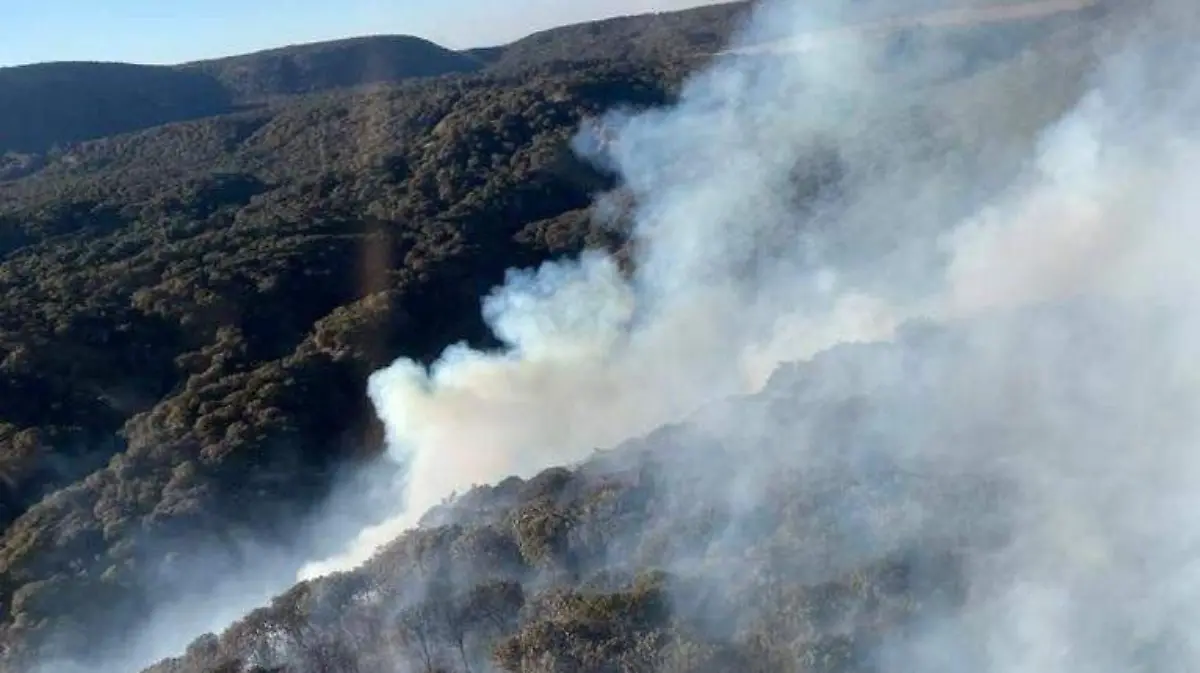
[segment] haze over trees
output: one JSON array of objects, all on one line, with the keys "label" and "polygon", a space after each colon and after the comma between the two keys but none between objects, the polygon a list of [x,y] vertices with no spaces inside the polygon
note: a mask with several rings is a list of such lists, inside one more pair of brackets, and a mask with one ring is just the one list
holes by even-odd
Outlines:
[{"label": "haze over trees", "polygon": [[[368,375],[402,355],[430,363],[452,342],[494,346],[478,304],[508,271],[593,248],[611,251],[627,266],[635,262],[626,216],[592,217],[595,194],[617,187],[614,176],[574,155],[570,142],[581,122],[619,106],[643,110],[675,101],[683,80],[721,49],[749,7],[742,3],[553,29],[503,47],[456,52],[410,36],[380,36],[290,47],[170,68],[85,62],[0,68],[0,671],[17,673],[42,660],[107,661],[147,629],[164,594],[186,602],[246,565],[250,556],[288,550],[271,576],[293,576],[301,562],[347,543],[305,530],[341,478],[383,452],[382,428],[364,392]],[[747,436],[699,439],[684,423],[597,456],[581,466],[480,487],[427,514],[423,528],[397,540],[361,569],[297,585],[219,634],[205,635],[154,673],[370,671],[864,671],[869,653],[961,598],[963,558],[933,530],[920,548],[882,548],[855,560],[839,528],[847,511],[862,519],[863,535],[885,537],[891,507],[855,482],[857,472],[832,460],[818,490],[804,465],[786,465],[763,484],[777,494],[775,511],[749,513],[705,504],[715,466],[738,464]],[[888,32],[896,53],[920,48],[927,30],[971,48],[952,70],[914,94],[914,108],[955,142],[968,142],[987,123],[1000,162],[1036,142],[1033,133],[1075,103],[1091,60],[1078,28],[1100,13]],[[781,427],[801,415],[832,446],[857,446],[868,422],[906,404],[903,387],[831,402],[804,394],[804,382],[856,367],[856,353],[841,352],[780,373],[757,399],[728,402],[730,414],[778,410]],[[893,487],[924,507],[967,511],[995,484],[964,481],[953,491],[926,489],[919,475],[899,476]],[[797,199],[824,165],[819,156],[796,170]],[[678,571],[686,561],[721,579],[720,590]],[[828,549],[828,565],[796,565],[813,546]],[[997,532],[983,525],[956,533],[986,545]],[[983,92],[1005,91],[1012,107],[999,112]],[[903,360],[908,341],[878,356]]]}]

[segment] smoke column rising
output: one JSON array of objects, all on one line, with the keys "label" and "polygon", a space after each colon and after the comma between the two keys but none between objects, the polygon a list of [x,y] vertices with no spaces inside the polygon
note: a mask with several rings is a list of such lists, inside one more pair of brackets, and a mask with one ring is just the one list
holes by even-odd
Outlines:
[{"label": "smoke column rising", "polygon": [[[369,392],[387,429],[390,454],[408,466],[408,494],[394,518],[361,534],[359,542],[343,556],[308,565],[300,575],[304,579],[357,565],[452,493],[512,475],[529,476],[551,465],[567,463],[681,417],[710,402],[756,389],[780,361],[806,358],[835,344],[888,337],[905,311],[842,278],[876,251],[901,274],[928,264],[919,252],[962,198],[964,180],[921,123],[907,124],[894,113],[910,87],[939,77],[954,60],[937,51],[899,67],[884,68],[881,40],[849,33],[817,54],[782,54],[766,59],[725,58],[690,80],[675,107],[632,115],[614,111],[603,123],[616,137],[595,160],[616,168],[638,203],[634,237],[640,251],[636,276],[622,279],[614,262],[596,254],[515,273],[485,301],[484,315],[507,348],[494,353],[453,346],[429,371],[404,358],[372,378]],[[824,1],[766,3],[734,43],[758,44],[844,25],[891,7]],[[819,184],[796,196],[795,174],[827,170],[813,161],[838,164],[842,192],[823,195]],[[923,223],[900,228],[879,226],[887,220]],[[578,147],[597,147],[584,135]],[[876,266],[874,280],[887,279]]]},{"label": "smoke column rising", "polygon": [[[307,576],[355,565],[453,491],[575,460],[730,395],[754,391],[778,363],[805,359],[843,342],[887,340],[909,319],[929,319],[961,327],[967,355],[934,376],[925,418],[891,418],[897,429],[923,422],[945,438],[957,432],[974,440],[910,448],[927,464],[963,467],[1016,486],[1004,512],[1010,535],[998,549],[972,559],[969,596],[962,609],[885,648],[881,655],[894,670],[1084,671],[1195,670],[1200,654],[1187,636],[1200,592],[1198,521],[1200,378],[1197,323],[1197,207],[1192,176],[1200,174],[1200,136],[1195,125],[1197,50],[1185,41],[1198,25],[1191,2],[1160,0],[1127,12],[1119,34],[1101,41],[1107,57],[1086,97],[1045,130],[1028,163],[963,171],[922,125],[884,121],[904,104],[906,88],[945,72],[947,55],[910,62],[904,71],[880,70],[877,45],[849,37],[815,56],[801,53],[761,61],[726,59],[691,81],[676,107],[608,120],[619,131],[607,157],[638,199],[639,271],[627,281],[599,254],[513,274],[485,303],[485,315],[508,348],[494,353],[454,347],[429,372],[404,359],[372,378],[370,393],[388,429],[389,450],[409,466],[407,494],[394,521],[369,532],[343,557],[310,566]],[[775,2],[760,11],[745,40],[835,25],[845,18],[842,3]],[[843,173],[833,194],[816,193],[799,207],[787,185],[794,167],[828,144],[837,147]],[[1008,185],[979,198],[970,185],[993,181]],[[882,386],[882,370],[854,385]],[[926,352],[933,363],[947,353]]]},{"label": "smoke column rising", "polygon": [[[1197,250],[1195,175],[1200,175],[1196,62],[1196,7],[1184,0],[1156,0],[1129,12],[1120,36],[1097,43],[1109,56],[1077,106],[1045,128],[1034,148],[987,127],[982,148],[956,154],[960,130],[914,100],[961,62],[961,53],[936,41],[899,64],[881,58],[882,41],[848,32],[827,46],[759,59],[728,57],[691,79],[678,106],[646,113],[614,113],[604,121],[616,139],[593,158],[617,169],[637,199],[638,272],[628,279],[601,253],[516,272],[484,302],[484,316],[507,347],[494,353],[454,346],[429,370],[404,358],[372,378],[369,392],[387,428],[389,451],[407,470],[407,488],[390,521],[363,533],[344,555],[308,565],[304,579],[355,566],[457,490],[576,461],[728,397],[761,390],[781,363],[806,360],[843,343],[888,341],[911,319],[931,319],[963,329],[966,356],[916,349],[932,370],[919,393],[942,391],[913,417],[889,418],[900,435],[919,423],[970,438],[912,447],[921,464],[944,462],[944,481],[965,469],[1017,485],[1005,513],[1013,532],[1000,551],[975,559],[968,604],[882,652],[890,670],[1085,671],[1196,670],[1200,657],[1187,634],[1200,594],[1196,519],[1200,393]],[[761,44],[858,20],[872,5],[778,0],[763,5],[736,44]],[[213,619],[170,619],[162,631],[211,630],[241,609],[221,598]],[[836,188],[794,186],[796,173],[818,173],[833,147]],[[702,418],[705,431],[720,434],[761,422],[744,416]],[[867,368],[845,389],[880,389],[894,372]],[[754,504],[762,480],[750,471],[739,476],[736,498]],[[969,118],[987,108],[1022,105],[995,93],[961,113]],[[756,431],[788,448],[799,442],[763,423]],[[1049,318],[1008,318],[1034,305]],[[157,658],[165,646],[157,630],[146,638]],[[933,514],[948,530],[963,513]],[[888,14],[918,8],[888,2]]]}]

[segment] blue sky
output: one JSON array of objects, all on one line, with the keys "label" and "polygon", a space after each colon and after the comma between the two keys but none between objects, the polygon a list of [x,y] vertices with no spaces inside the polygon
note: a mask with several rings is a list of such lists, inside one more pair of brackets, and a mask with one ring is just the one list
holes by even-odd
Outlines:
[{"label": "blue sky", "polygon": [[503,43],[537,29],[600,17],[709,4],[703,0],[0,0],[0,66],[55,60],[109,60],[143,63],[172,63],[251,51],[280,45],[360,35],[386,33],[415,34],[455,48]]}]

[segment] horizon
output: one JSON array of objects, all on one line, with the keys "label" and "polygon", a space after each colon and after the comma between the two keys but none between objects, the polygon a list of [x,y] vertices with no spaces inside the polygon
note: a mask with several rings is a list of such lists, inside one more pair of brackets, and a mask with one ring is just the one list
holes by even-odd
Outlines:
[{"label": "horizon", "polygon": [[251,5],[230,0],[178,0],[167,9],[155,0],[115,0],[102,6],[86,0],[48,0],[38,5],[22,5],[0,12],[0,55],[0,68],[64,62],[109,62],[168,66],[321,42],[386,35],[414,36],[457,51],[505,45],[542,30],[603,19],[721,4],[730,0],[595,0],[562,6],[555,0],[517,0],[502,7],[490,0],[450,0],[437,6],[403,2],[400,7],[385,7],[380,0],[349,0],[336,7],[313,0],[260,0]]}]

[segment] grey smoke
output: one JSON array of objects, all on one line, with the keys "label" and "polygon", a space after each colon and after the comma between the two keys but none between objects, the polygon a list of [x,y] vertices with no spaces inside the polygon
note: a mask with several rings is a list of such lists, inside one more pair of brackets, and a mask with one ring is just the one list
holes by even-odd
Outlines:
[{"label": "grey smoke", "polygon": [[[451,492],[568,462],[728,397],[758,390],[779,363],[806,360],[842,343],[890,340],[911,320],[931,320],[961,332],[957,347],[913,344],[913,369],[869,358],[824,393],[838,395],[915,387],[922,404],[879,421],[895,436],[924,439],[899,445],[889,459],[946,486],[969,475],[1010,486],[1001,512],[920,510],[899,517],[891,534],[898,546],[918,527],[965,531],[998,516],[1007,533],[1001,544],[972,555],[966,604],[878,653],[888,668],[1075,671],[1192,670],[1200,661],[1185,626],[1194,619],[1197,587],[1198,376],[1196,202],[1190,187],[1200,165],[1195,119],[1197,51],[1184,40],[1198,25],[1190,3],[1164,0],[1111,8],[1110,30],[1087,44],[1105,56],[1096,70],[1078,69],[1087,93],[1055,120],[1033,101],[1023,123],[1044,127],[1032,145],[1001,135],[955,153],[970,124],[938,126],[938,116],[912,98],[955,67],[953,51],[933,48],[898,71],[881,59],[879,42],[851,32],[819,50],[781,50],[766,61],[731,57],[691,80],[678,106],[606,120],[616,139],[605,151],[640,204],[636,215],[639,270],[630,282],[620,278],[612,262],[595,255],[515,275],[489,299],[486,315],[509,347],[497,353],[454,348],[429,372],[404,359],[372,379],[371,394],[389,429],[389,449],[409,466],[407,495],[394,521],[365,535],[356,549],[308,572],[353,566]],[[821,29],[849,20],[843,2],[773,2],[760,11],[744,42]],[[791,447],[780,459],[820,464],[819,447],[806,447],[791,428],[752,418],[700,414],[692,422],[713,437],[756,437],[755,446]],[[787,181],[794,168],[826,147],[836,147],[840,188],[796,204]],[[1024,105],[997,92],[958,111],[984,119],[994,105]],[[728,498],[753,501],[759,483],[749,471]]]},{"label": "grey smoke", "polygon": [[[787,51],[767,59],[728,57],[690,79],[677,106],[638,114],[614,113],[601,122],[610,143],[579,142],[579,147],[604,147],[597,160],[618,168],[626,188],[637,198],[635,241],[640,251],[636,276],[626,281],[612,261],[595,254],[514,274],[485,303],[485,316],[508,348],[494,353],[454,346],[428,371],[405,359],[373,377],[369,391],[388,429],[389,450],[407,467],[408,494],[392,519],[361,534],[360,542],[342,556],[311,564],[300,575],[305,579],[360,563],[447,496],[512,475],[528,477],[548,466],[569,463],[686,415],[709,402],[757,389],[779,362],[804,359],[836,344],[888,338],[899,322],[924,309],[910,305],[922,287],[937,283],[936,236],[977,207],[978,182],[1012,169],[997,149],[1010,140],[999,135],[970,158],[953,154],[964,141],[953,129],[938,129],[937,110],[922,110],[910,91],[937,81],[955,59],[939,44],[901,66],[887,64],[886,43],[872,34],[848,32],[817,53]],[[766,2],[734,44],[758,44],[795,34],[814,34],[857,22],[896,7],[828,2]],[[797,195],[793,175],[825,171],[823,161],[839,172],[838,189],[824,193],[818,184]],[[986,13],[992,3],[964,3]],[[960,170],[966,161],[975,161],[974,172]]]},{"label": "grey smoke", "polygon": [[[960,86],[938,86],[967,60],[954,45],[932,38],[923,51],[897,63],[877,36],[849,31],[818,49],[776,49],[766,59],[731,55],[691,80],[679,104],[663,111],[611,114],[603,123],[615,136],[602,150],[637,199],[638,272],[628,280],[599,252],[514,273],[485,301],[485,316],[508,347],[494,353],[453,346],[430,371],[404,358],[372,378],[369,392],[388,430],[389,452],[407,469],[404,493],[386,524],[365,531],[347,553],[308,566],[305,578],[356,566],[440,501],[473,485],[571,463],[671,422],[688,419],[692,434],[730,443],[748,452],[740,471],[707,476],[739,512],[769,505],[769,474],[782,467],[810,469],[814,486],[831,456],[803,419],[725,400],[765,390],[786,413],[804,396],[817,402],[870,394],[888,398],[891,412],[871,419],[893,467],[921,474],[931,491],[976,482],[1004,484],[1003,509],[942,509],[899,491],[887,526],[846,538],[839,562],[921,543],[930,529],[949,539],[994,526],[1004,533],[971,553],[964,605],[934,617],[877,653],[886,670],[1086,671],[1193,670],[1200,661],[1188,633],[1197,601],[1197,421],[1200,403],[1195,246],[1198,209],[1191,187],[1200,165],[1197,120],[1196,8],[1184,0],[1159,0],[1111,8],[1107,34],[1077,36],[1068,23],[1052,38],[1067,57],[1036,53]],[[736,44],[759,44],[919,8],[918,4],[778,1],[765,4]],[[1001,87],[1031,69],[1038,99],[1013,98]],[[837,179],[798,189],[791,176],[817,173],[829,163]],[[910,332],[916,322],[933,322],[956,336],[922,340]],[[862,481],[874,480],[876,456],[854,464]],[[876,343],[894,350],[842,350],[852,343]],[[985,13],[996,3],[959,3]]]}]

